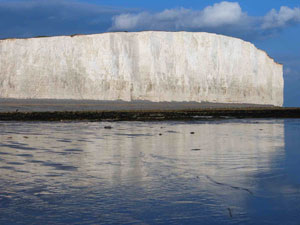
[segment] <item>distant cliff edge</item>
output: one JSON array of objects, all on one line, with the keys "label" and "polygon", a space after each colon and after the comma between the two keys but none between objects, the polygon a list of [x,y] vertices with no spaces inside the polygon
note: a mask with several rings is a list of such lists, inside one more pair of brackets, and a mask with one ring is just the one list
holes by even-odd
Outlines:
[{"label": "distant cliff edge", "polygon": [[116,100],[147,100],[156,102],[163,101],[183,101],[260,104],[282,106],[283,102],[283,70],[282,65],[277,63],[263,51],[258,49],[252,44],[239,39],[210,33],[178,32],[160,32],[149,31],[145,32],[126,32],[37,38],[0,40],[0,98],[67,99]]}]

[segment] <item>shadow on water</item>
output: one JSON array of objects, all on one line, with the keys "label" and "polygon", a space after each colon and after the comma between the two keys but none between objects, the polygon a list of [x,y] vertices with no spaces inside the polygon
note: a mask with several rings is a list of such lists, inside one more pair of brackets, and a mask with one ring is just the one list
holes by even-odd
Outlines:
[{"label": "shadow on water", "polygon": [[287,224],[297,224],[300,219],[300,182],[298,174],[300,162],[300,120],[225,120],[227,121],[191,122],[150,122],[144,123],[136,122],[98,123],[1,123],[0,138],[0,224],[162,224]]}]

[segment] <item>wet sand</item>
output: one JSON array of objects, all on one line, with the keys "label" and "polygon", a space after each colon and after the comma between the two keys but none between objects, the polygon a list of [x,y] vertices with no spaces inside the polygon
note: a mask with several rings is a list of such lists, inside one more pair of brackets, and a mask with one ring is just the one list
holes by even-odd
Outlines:
[{"label": "wet sand", "polygon": [[273,107],[266,105],[242,104],[230,104],[214,103],[182,102],[161,102],[139,101],[125,102],[127,101],[107,101],[85,100],[67,100],[45,99],[0,99],[0,112],[34,112],[75,111],[128,111],[135,110],[143,111],[154,110],[186,110],[205,109],[228,108],[250,108]]},{"label": "wet sand", "polygon": [[198,120],[217,119],[240,118],[300,118],[300,108],[286,108],[267,106],[262,106],[235,104],[194,103],[167,103],[133,102],[76,101],[64,100],[59,101],[53,100],[2,100],[0,110],[0,120],[5,121],[76,121],[80,120],[97,121],[151,121],[174,120]]},{"label": "wet sand", "polygon": [[151,121],[174,120],[197,120],[239,118],[300,118],[300,108],[285,108],[261,105],[241,104],[200,103],[194,102],[162,102],[158,103],[142,101],[127,102],[121,101],[102,101],[62,100],[30,100],[2,99],[0,102],[0,120],[5,121],[76,121],[80,120],[97,121]]}]

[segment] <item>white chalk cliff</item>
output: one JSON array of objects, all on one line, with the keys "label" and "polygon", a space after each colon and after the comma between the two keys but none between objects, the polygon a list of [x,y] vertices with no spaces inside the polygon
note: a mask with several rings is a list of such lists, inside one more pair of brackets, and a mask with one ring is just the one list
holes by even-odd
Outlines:
[{"label": "white chalk cliff", "polygon": [[233,103],[269,104],[279,106],[283,105],[283,76],[282,65],[278,64],[263,51],[258,49],[252,44],[239,39],[208,33],[178,32],[150,32],[118,33],[107,33],[91,35],[65,36],[40,38],[0,40],[0,98],[33,98],[66,99],[123,100],[176,101],[185,101]]}]

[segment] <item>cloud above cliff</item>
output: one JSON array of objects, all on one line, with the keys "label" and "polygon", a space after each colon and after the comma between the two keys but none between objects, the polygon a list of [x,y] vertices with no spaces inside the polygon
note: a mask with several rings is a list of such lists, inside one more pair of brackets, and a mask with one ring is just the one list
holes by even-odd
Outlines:
[{"label": "cloud above cliff", "polygon": [[274,9],[271,10],[268,14],[264,16],[262,25],[261,26],[262,30],[263,29],[282,28],[288,26],[286,25],[291,25],[296,23],[300,23],[300,8],[296,8],[292,9],[288,7],[282,6],[278,12]]},{"label": "cloud above cliff", "polygon": [[242,37],[247,37],[247,39],[252,39],[256,37],[268,36],[273,34],[288,26],[295,24],[300,23],[300,8],[291,8],[282,6],[279,11],[273,9],[265,15],[260,17],[250,16],[245,12],[242,9],[238,2],[228,2],[224,1],[207,7],[201,10],[188,9],[184,8],[168,9],[161,12],[157,12],[153,13],[149,12],[130,13],[126,13],[119,15],[113,17],[113,24],[110,30],[115,31],[120,31],[125,30],[130,31],[153,30],[160,30],[177,31],[181,30],[190,31],[204,31],[213,32]]},{"label": "cloud above cliff", "polygon": [[97,33],[109,31],[131,31],[154,30],[177,31],[181,30],[188,31],[201,31],[212,32],[239,37],[249,40],[254,40],[258,38],[271,36],[285,28],[300,23],[300,8],[291,8],[283,6],[278,10],[272,8],[266,15],[258,16],[250,16],[247,12],[243,10],[238,2],[229,2],[225,1],[210,5],[200,10],[184,8],[178,8],[168,9],[158,12],[143,11],[135,9],[129,9],[105,6],[90,3],[71,0],[0,0],[0,38],[15,37],[25,37],[49,35],[67,35],[77,33]]},{"label": "cloud above cliff", "polygon": [[184,8],[179,8],[167,9],[160,12],[154,12],[104,6],[71,0],[9,0],[0,0],[0,38],[11,37],[27,37],[41,35],[58,35],[80,33],[96,33],[108,31],[130,31],[153,30],[180,31],[178,30],[193,31],[201,31],[214,32],[239,37],[250,40],[275,34],[286,27],[300,23],[300,8],[291,8],[283,6],[278,10],[272,9],[265,15],[259,17],[255,16],[250,16],[247,12],[243,10],[238,2],[229,2],[225,1],[211,5],[199,10]]},{"label": "cloud above cliff", "polygon": [[202,10],[194,10],[182,8],[176,9],[168,9],[161,12],[155,13],[143,12],[135,14],[124,14],[114,17],[113,21],[113,25],[112,29],[126,29],[130,30],[149,29],[162,29],[167,30],[190,29],[217,27],[228,25],[235,25],[239,24],[241,18],[247,18],[246,13],[243,13],[238,3],[225,2],[221,2],[213,5],[214,6],[209,6]]}]

